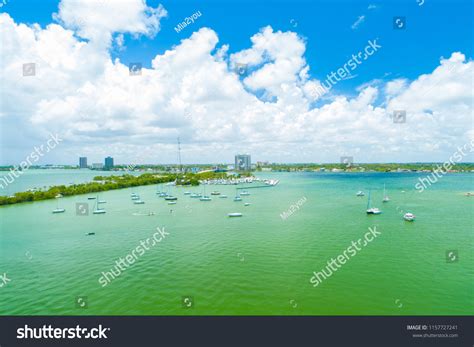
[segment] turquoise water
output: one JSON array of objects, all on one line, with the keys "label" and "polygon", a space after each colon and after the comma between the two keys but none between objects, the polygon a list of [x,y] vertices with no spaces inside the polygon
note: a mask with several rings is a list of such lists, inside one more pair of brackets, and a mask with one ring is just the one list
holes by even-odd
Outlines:
[{"label": "turquoise water", "polygon": [[[243,198],[243,202],[234,202],[235,186],[207,186],[206,191],[218,190],[230,198],[202,202],[184,195],[184,191],[201,192],[203,187],[170,189],[178,198],[177,205],[169,205],[155,194],[156,186],[134,188],[144,201],[145,205],[133,205],[130,198],[131,188],[100,193],[107,214],[82,216],[76,215],[74,203],[93,203],[84,196],[62,198],[60,203],[67,211],[63,214],[51,214],[57,201],[45,201],[0,207],[0,274],[6,273],[10,281],[0,288],[0,314],[171,315],[409,315],[440,315],[473,314],[473,218],[474,198],[462,194],[473,189],[473,174],[454,174],[446,176],[422,193],[415,192],[414,185],[421,174],[403,173],[261,173],[260,177],[280,179],[277,187],[248,190],[252,195]],[[318,271],[375,225],[381,234],[316,288],[309,281],[314,271]],[[102,272],[109,271],[120,257],[124,258],[145,239],[152,236],[158,226],[170,233],[104,288],[98,281]],[[370,189],[373,205],[382,209],[383,214],[371,217],[365,214],[367,199],[354,196],[357,191]],[[285,221],[279,216],[304,196],[307,201]],[[413,212],[418,218],[413,224],[402,220],[404,211]],[[459,256],[456,262],[447,262],[447,250],[455,250]],[[383,184],[387,187],[391,202],[382,204]],[[243,212],[243,218],[227,218],[228,212]],[[192,297],[192,308],[183,307],[184,297]],[[75,304],[78,296],[87,302],[87,309]]]}]

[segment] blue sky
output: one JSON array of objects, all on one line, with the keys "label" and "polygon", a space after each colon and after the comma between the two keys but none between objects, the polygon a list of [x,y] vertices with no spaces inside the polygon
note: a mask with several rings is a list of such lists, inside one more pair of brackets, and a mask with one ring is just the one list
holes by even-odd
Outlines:
[{"label": "blue sky", "polygon": [[[4,139],[1,163],[15,163],[53,130],[68,134],[61,148],[40,161],[74,163],[77,155],[96,156],[115,156],[117,162],[171,162],[174,158],[175,137],[180,136],[189,162],[231,162],[234,152],[252,152],[255,160],[337,162],[340,156],[353,155],[361,161],[443,161],[455,148],[453,138],[462,145],[472,137],[472,85],[472,19],[472,1],[409,0],[376,2],[370,1],[184,1],[100,0],[79,1],[63,0],[59,11],[59,1],[35,1],[7,0],[0,10],[13,20],[8,22],[8,44],[3,49],[5,78],[16,82],[13,70],[18,70],[22,62],[41,62],[39,73],[25,85],[16,83],[4,90],[1,122]],[[376,40],[383,47],[354,71],[353,78],[339,81],[328,94],[313,100],[305,94],[307,89],[325,80],[327,74],[343,66],[353,54],[363,50],[369,40]],[[109,103],[103,96],[106,91],[111,100],[130,93],[130,82],[137,83],[138,95],[151,95],[130,109],[131,101]],[[407,110],[409,121],[405,128],[395,129],[387,117],[396,109]],[[124,75],[130,62],[140,62],[150,79],[130,79]],[[233,64],[249,60],[250,74],[236,80],[232,70]],[[177,33],[174,28],[187,17],[198,11],[202,14],[196,21]],[[393,17],[404,17],[406,27],[402,30],[393,29]],[[16,140],[11,136],[17,126],[26,129],[24,138]],[[20,109],[14,99],[20,95],[32,107]],[[17,26],[25,23],[37,36],[33,39]],[[69,29],[73,31],[74,39],[60,47]],[[99,37],[95,31],[109,33],[111,38]],[[235,90],[235,100],[225,94],[228,90]],[[108,16],[116,9],[117,24]],[[50,119],[53,114],[64,119],[64,123]],[[123,33],[124,43],[119,47],[116,40]],[[45,27],[52,23],[59,24],[61,29]],[[182,116],[190,112],[197,116],[191,119]],[[84,21],[79,28],[71,25],[79,20]],[[146,152],[142,158],[136,158],[135,152]],[[226,73],[221,72],[223,61],[227,67]],[[153,12],[157,7],[164,9],[160,14]],[[154,156],[157,151],[164,154],[159,159]],[[88,87],[95,90],[93,101]],[[220,81],[209,81],[214,74]],[[455,110],[456,116],[447,115]],[[290,70],[281,72],[282,66]]]}]

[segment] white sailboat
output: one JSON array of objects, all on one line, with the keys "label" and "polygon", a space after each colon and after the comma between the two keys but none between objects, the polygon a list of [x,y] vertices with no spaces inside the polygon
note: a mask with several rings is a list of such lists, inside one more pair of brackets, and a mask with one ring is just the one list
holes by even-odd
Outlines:
[{"label": "white sailboat", "polygon": [[390,199],[386,194],[385,183],[384,186],[384,190],[383,197],[384,195],[383,200],[384,203],[390,201]]},{"label": "white sailboat", "polygon": [[59,205],[59,200],[62,196],[63,195],[59,194],[55,197],[57,201],[57,207],[51,212],[54,213],[64,213],[65,211],[65,209],[64,208],[60,208]]},{"label": "white sailboat", "polygon": [[99,198],[97,195],[95,206],[95,210],[94,208],[93,214],[104,214],[106,213],[105,209],[100,208],[99,204],[100,204]]},{"label": "white sailboat", "polygon": [[370,206],[371,199],[371,195],[370,191],[369,191],[367,207],[366,212],[368,214],[375,214],[373,215],[381,214],[381,212],[378,208]]},{"label": "white sailboat", "polygon": [[212,199],[208,196],[206,194],[206,189],[204,184],[203,187],[204,192],[201,198],[200,197],[200,201],[211,201]]}]

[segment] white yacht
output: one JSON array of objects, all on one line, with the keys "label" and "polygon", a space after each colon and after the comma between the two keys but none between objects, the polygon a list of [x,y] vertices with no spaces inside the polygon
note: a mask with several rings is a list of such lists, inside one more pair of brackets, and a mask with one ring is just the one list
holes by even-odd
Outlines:
[{"label": "white yacht", "polygon": [[409,213],[405,213],[403,217],[405,219],[403,220],[409,221],[411,222],[415,220],[416,216],[414,214],[407,212]]},{"label": "white yacht", "polygon": [[242,217],[242,213],[239,213],[236,212],[232,213],[228,213],[228,217]]}]

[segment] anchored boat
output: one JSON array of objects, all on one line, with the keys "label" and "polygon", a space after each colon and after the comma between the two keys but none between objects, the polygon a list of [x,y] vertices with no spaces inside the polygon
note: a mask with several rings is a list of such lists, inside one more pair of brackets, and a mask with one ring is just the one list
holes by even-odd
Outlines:
[{"label": "anchored boat", "polygon": [[242,213],[238,213],[236,212],[234,213],[230,213],[229,212],[228,217],[242,217]]},{"label": "anchored boat", "polygon": [[410,213],[405,213],[403,217],[405,219],[403,220],[409,221],[411,222],[415,220],[416,216],[414,214]]},{"label": "anchored boat", "polygon": [[368,201],[366,213],[369,214],[373,214],[375,215],[383,213],[379,209],[375,207],[371,207],[370,205],[371,199],[371,194],[369,190]]}]

